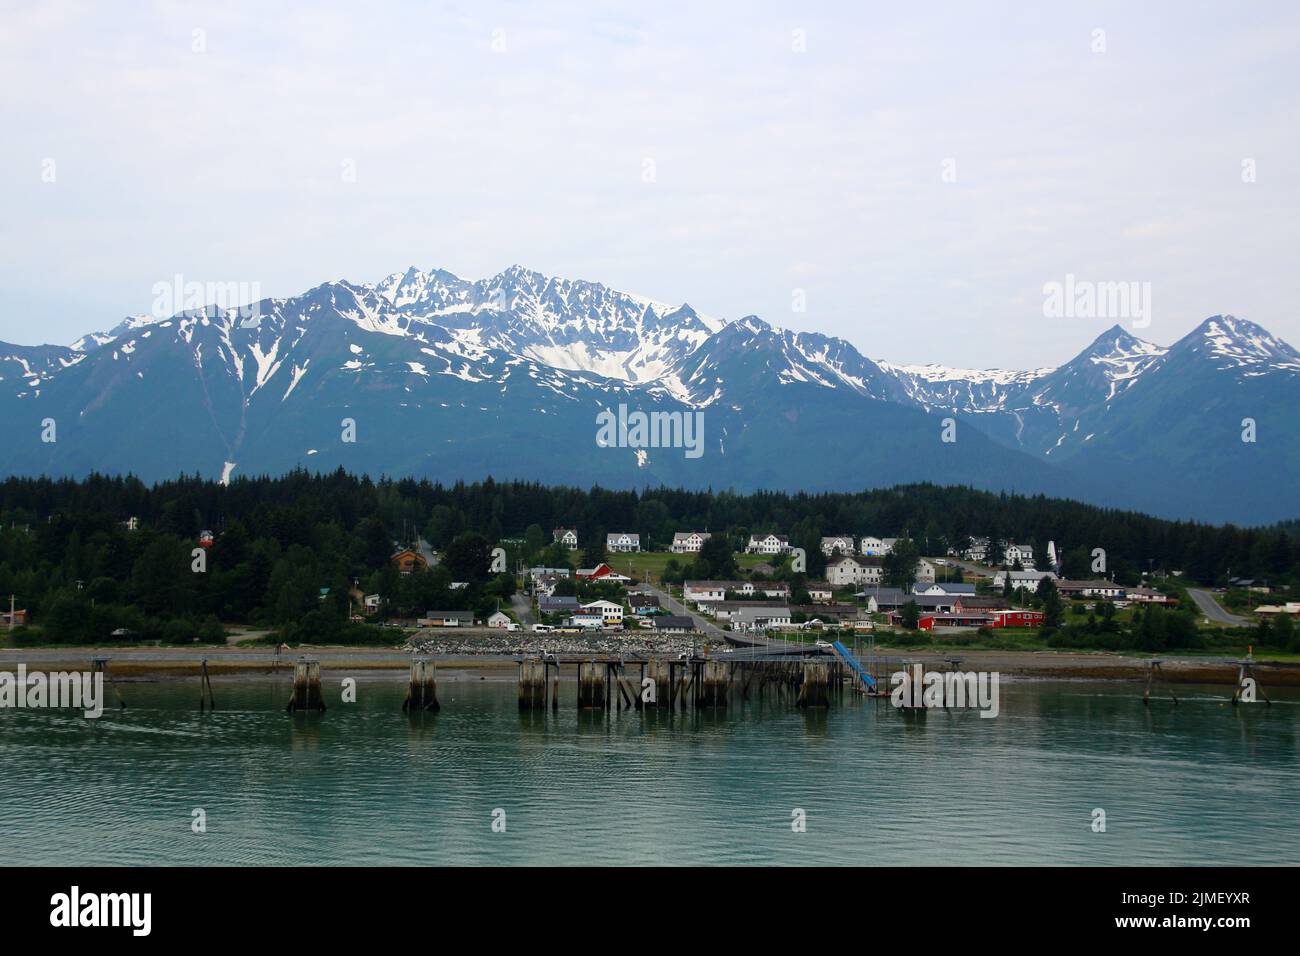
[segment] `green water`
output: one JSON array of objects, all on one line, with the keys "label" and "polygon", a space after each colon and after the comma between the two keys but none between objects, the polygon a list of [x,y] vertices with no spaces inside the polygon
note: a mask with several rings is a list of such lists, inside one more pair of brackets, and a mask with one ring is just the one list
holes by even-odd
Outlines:
[{"label": "green water", "polygon": [[[1182,706],[1143,706],[1135,684],[1003,681],[1001,716],[985,720],[970,712],[904,716],[884,702],[849,700],[819,715],[768,703],[714,713],[578,714],[567,683],[558,714],[519,715],[513,681],[441,681],[442,713],[412,719],[399,710],[404,689],[397,677],[360,678],[357,704],[340,704],[339,676],[326,675],[327,714],[288,716],[285,681],[216,681],[218,713],[200,716],[195,683],[125,684],[128,708],[91,721],[67,712],[0,710],[0,864],[814,864],[1129,864],[1296,863],[1300,853],[1300,698],[1274,692],[1275,705],[1227,706],[1223,688],[1186,688]],[[1106,833],[1092,832],[1093,808],[1106,810]],[[190,829],[194,808],[206,811],[206,833]],[[791,830],[794,809],[806,813],[806,833]],[[492,831],[497,808],[505,812],[505,832]]]}]

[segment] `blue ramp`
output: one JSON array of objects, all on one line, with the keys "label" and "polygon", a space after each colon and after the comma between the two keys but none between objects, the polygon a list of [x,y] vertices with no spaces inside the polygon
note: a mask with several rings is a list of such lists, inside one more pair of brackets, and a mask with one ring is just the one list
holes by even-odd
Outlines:
[{"label": "blue ramp", "polygon": [[831,646],[839,657],[852,669],[868,688],[875,688],[877,684],[876,680],[864,670],[859,662],[840,641],[831,641]]}]

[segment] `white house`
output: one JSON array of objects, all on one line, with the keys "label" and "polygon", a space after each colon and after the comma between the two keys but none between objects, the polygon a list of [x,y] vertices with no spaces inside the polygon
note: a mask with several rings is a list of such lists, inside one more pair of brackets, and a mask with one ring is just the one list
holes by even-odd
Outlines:
[{"label": "white house", "polygon": [[823,554],[829,557],[838,552],[847,555],[855,553],[855,538],[850,535],[842,535],[838,536],[822,537],[820,546]]},{"label": "white house", "polygon": [[760,631],[770,627],[788,626],[791,622],[791,613],[788,607],[768,607],[741,608],[734,612],[731,617],[731,624],[734,629],[740,631]]},{"label": "white house", "polygon": [[558,576],[550,575],[533,580],[533,592],[536,597],[549,597],[554,595],[557,586],[560,579]]},{"label": "white house", "polygon": [[962,557],[969,561],[978,562],[982,562],[986,559],[990,542],[987,537],[972,537],[970,540],[970,546],[961,553]]},{"label": "white house", "polygon": [[726,591],[741,594],[747,598],[759,595],[769,598],[789,599],[790,588],[788,583],[781,581],[761,581],[756,583],[749,581],[734,581],[732,582],[713,582],[725,586]]},{"label": "white house", "polygon": [[498,610],[489,616],[486,622],[488,627],[493,628],[505,629],[513,623],[511,618],[504,612]]},{"label": "white house", "polygon": [[569,550],[576,550],[578,547],[578,538],[576,529],[572,528],[557,528],[553,530],[553,542],[561,544]]},{"label": "white house", "polygon": [[1004,550],[1004,564],[1011,566],[1018,562],[1027,570],[1034,570],[1034,554],[1032,546],[1008,542]]},{"label": "white house", "polygon": [[367,613],[373,613],[379,610],[382,602],[381,595],[377,593],[364,596],[364,606]]},{"label": "white house", "polygon": [[930,583],[934,583],[936,576],[936,572],[935,565],[926,559],[921,559],[918,564],[915,578],[917,582]]},{"label": "white house", "polygon": [[855,555],[850,555],[828,562],[826,568],[827,582],[834,587],[841,587],[851,585],[875,585],[880,583],[882,575],[881,559]]},{"label": "white house", "polygon": [[703,543],[711,537],[711,532],[675,532],[670,550],[674,553],[697,553],[701,550]]},{"label": "white house", "polygon": [[637,552],[641,551],[639,534],[633,533],[607,533],[606,550],[610,552]]},{"label": "white house", "polygon": [[805,586],[813,603],[830,603],[833,598],[833,590],[831,586],[828,582],[810,582]]},{"label": "white house", "polygon": [[606,600],[599,600],[581,605],[584,611],[601,614],[602,624],[609,625],[622,625],[624,616],[624,610],[621,604]]},{"label": "white house", "polygon": [[879,538],[871,536],[864,536],[861,543],[861,551],[864,556],[883,556],[889,554],[898,540],[896,537],[884,538]]},{"label": "white house", "polygon": [[685,581],[683,587],[683,596],[685,601],[698,604],[703,601],[720,601],[725,600],[729,585],[739,584],[739,582],[707,581]]},{"label": "white house", "polygon": [[787,536],[768,533],[764,535],[751,535],[745,549],[746,553],[766,554],[773,555],[786,553],[791,550]]},{"label": "white house", "polygon": [[569,578],[572,572],[569,567],[557,568],[539,567],[534,567],[529,569],[528,573],[531,578],[536,581],[542,578]]},{"label": "white house", "polygon": [[1112,581],[1101,579],[1082,581],[1070,580],[1059,580],[1057,584],[1058,592],[1064,597],[1098,597],[1112,599],[1125,599],[1127,588]]},{"label": "white house", "polygon": [[1010,574],[1013,589],[1023,588],[1031,592],[1036,591],[1039,581],[1046,576],[1056,581],[1057,576],[1054,572],[1046,571],[1000,571],[994,577],[993,583],[995,588],[1001,588],[1005,586],[1006,576]]},{"label": "white house", "polygon": [[973,583],[956,583],[946,582],[942,583],[917,581],[914,585],[913,594],[934,596],[943,595],[960,595],[975,596],[977,592],[977,586]]}]

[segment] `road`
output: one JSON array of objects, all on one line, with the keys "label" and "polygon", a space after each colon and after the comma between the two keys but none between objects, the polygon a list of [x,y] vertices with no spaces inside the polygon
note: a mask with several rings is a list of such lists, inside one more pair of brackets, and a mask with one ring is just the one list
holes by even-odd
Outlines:
[{"label": "road", "polygon": [[666,591],[648,584],[642,584],[640,588],[659,598],[661,607],[673,614],[688,616],[694,620],[699,631],[714,640],[721,642],[726,642],[727,633],[703,616],[686,608]]},{"label": "road", "polygon": [[[991,577],[996,574],[996,570],[982,565],[948,556],[941,559],[946,561],[949,569],[953,567],[960,568],[963,572],[986,578]],[[936,580],[943,581],[945,566],[936,566]],[[935,559],[927,559],[934,563]]]},{"label": "road", "polygon": [[421,555],[425,558],[429,568],[435,567],[438,563],[439,559],[429,543],[421,537],[417,539],[417,549]]},{"label": "road", "polygon": [[1231,625],[1244,625],[1250,623],[1249,620],[1229,613],[1222,607],[1211,593],[1203,590],[1189,588],[1188,593],[1201,611],[1213,622]]},{"label": "road", "polygon": [[[673,614],[688,616],[694,620],[699,631],[713,642],[729,645],[728,632],[719,627],[708,618],[687,608],[664,590],[648,584],[641,584],[641,588],[659,598],[661,607]],[[761,634],[734,635],[752,646],[778,652],[808,650],[807,645],[775,639],[770,639]]]}]

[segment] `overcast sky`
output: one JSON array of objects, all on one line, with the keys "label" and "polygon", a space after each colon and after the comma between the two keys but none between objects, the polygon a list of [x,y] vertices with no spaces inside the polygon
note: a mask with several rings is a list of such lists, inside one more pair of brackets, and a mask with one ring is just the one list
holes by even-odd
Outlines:
[{"label": "overcast sky", "polygon": [[263,295],[294,295],[331,278],[371,281],[413,264],[480,278],[516,262],[552,275],[591,279],[728,319],[754,313],[778,325],[842,335],[869,356],[897,362],[1021,368],[1060,364],[1116,319],[1043,317],[1044,284],[1065,279],[1150,282],[1152,322],[1137,334],[1167,345],[1209,314],[1232,311],[1300,345],[1300,5],[1292,3],[992,4],[869,3],[395,3],[333,4],[0,3],[0,340],[63,343],[151,308],[153,284],[179,273],[189,281],[258,283]]}]

